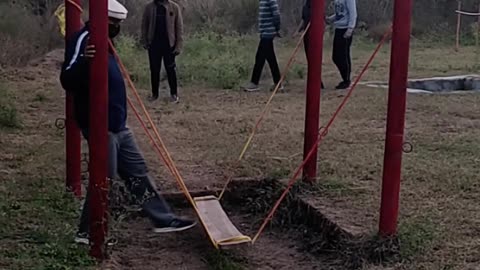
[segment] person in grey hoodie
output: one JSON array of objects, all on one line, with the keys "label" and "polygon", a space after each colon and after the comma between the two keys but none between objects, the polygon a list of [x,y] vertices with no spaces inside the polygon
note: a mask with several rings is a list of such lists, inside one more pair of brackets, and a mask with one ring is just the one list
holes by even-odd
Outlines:
[{"label": "person in grey hoodie", "polygon": [[334,0],[335,8],[335,14],[332,15],[326,18],[326,22],[333,25],[335,29],[332,58],[342,77],[343,81],[339,83],[336,89],[347,89],[351,83],[351,73],[352,67],[350,51],[353,37],[353,33],[356,26],[357,18],[357,13],[356,0]]}]

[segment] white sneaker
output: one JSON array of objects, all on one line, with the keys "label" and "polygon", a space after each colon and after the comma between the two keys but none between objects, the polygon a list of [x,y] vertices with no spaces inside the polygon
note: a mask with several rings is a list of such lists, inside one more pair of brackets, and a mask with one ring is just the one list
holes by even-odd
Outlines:
[{"label": "white sneaker", "polygon": [[197,223],[195,221],[186,219],[176,218],[167,226],[157,226],[152,230],[156,233],[161,233],[178,232],[187,230],[194,227]]},{"label": "white sneaker", "polygon": [[75,243],[85,245],[89,245],[89,235],[86,233],[82,233],[78,232],[75,237],[74,240]]},{"label": "white sneaker", "polygon": [[252,92],[259,91],[260,89],[258,84],[255,84],[251,82],[247,83],[247,84],[243,86],[243,89],[247,92]]},{"label": "white sneaker", "polygon": [[179,103],[179,97],[176,95],[172,95],[171,98],[171,102],[175,104]]},{"label": "white sneaker", "polygon": [[[82,233],[78,232],[75,237],[74,240],[75,243],[82,245],[88,245],[90,244],[89,240],[89,236],[88,233]],[[107,239],[107,246],[113,246],[117,244],[119,242],[115,239],[111,238],[112,239]]]},{"label": "white sneaker", "polygon": [[[279,92],[283,92],[285,91],[285,87],[283,83],[282,83],[279,88],[278,91]],[[272,88],[271,86],[270,91],[274,91],[277,85],[272,85]]]}]

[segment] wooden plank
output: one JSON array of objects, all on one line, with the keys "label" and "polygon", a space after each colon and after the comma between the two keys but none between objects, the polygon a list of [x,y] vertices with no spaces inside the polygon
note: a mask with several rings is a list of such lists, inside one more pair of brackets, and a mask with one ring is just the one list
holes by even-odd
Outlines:
[{"label": "wooden plank", "polygon": [[212,196],[208,196],[204,197],[198,197],[194,198],[199,213],[199,217],[207,232],[218,246],[228,246],[251,242],[250,238],[242,234],[229,219],[216,197]]}]

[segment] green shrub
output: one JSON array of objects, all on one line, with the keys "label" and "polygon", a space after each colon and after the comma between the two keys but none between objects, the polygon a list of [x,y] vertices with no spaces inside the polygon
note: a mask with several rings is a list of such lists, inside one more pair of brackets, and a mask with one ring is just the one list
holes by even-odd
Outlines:
[{"label": "green shrub", "polygon": [[0,84],[0,128],[16,128],[20,127],[20,121],[18,117],[18,113],[16,108],[15,107],[11,98],[8,94],[5,87],[4,86]]},{"label": "green shrub", "polygon": [[51,49],[61,44],[61,37],[55,20],[50,10],[56,7],[54,4],[48,5],[49,9],[43,16],[35,15],[33,11],[26,8],[29,5],[24,5],[20,2],[16,2],[12,4],[4,2],[0,4],[0,42],[2,50],[0,50],[0,65],[7,66],[24,64],[34,58],[40,57]]},{"label": "green shrub", "polygon": [[[253,60],[254,55],[251,54],[253,43],[246,37],[241,37],[223,36],[210,33],[208,34],[197,34],[187,38],[183,52],[178,58],[177,64],[179,80],[181,84],[202,84],[212,88],[230,89],[234,88],[244,80],[248,78]],[[122,60],[128,69],[132,78],[142,87],[148,87],[150,78],[147,53],[140,49],[133,37],[127,36],[121,36],[117,42],[116,45]]]}]

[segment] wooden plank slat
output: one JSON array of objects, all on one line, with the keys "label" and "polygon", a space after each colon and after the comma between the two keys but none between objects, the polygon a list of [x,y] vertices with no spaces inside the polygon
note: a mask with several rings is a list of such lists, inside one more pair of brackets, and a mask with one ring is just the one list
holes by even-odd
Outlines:
[{"label": "wooden plank slat", "polygon": [[199,212],[199,216],[207,232],[211,237],[219,246],[225,245],[232,245],[251,242],[250,238],[242,234],[230,220],[216,197],[212,196],[208,196],[204,197],[198,197],[194,199]]}]

